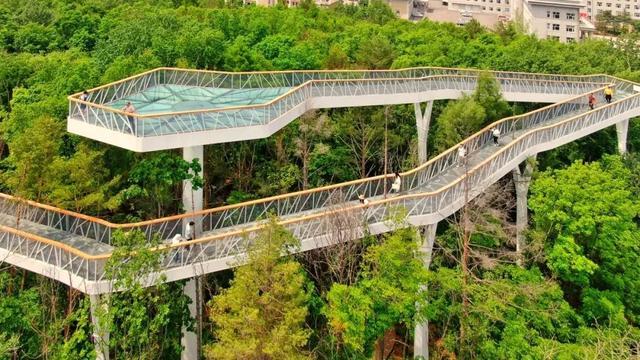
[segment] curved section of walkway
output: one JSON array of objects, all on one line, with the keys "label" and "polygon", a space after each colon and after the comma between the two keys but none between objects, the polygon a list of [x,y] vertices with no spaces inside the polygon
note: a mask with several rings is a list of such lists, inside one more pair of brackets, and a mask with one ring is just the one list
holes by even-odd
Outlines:
[{"label": "curved section of walkway", "polygon": [[[171,281],[230,268],[243,254],[247,243],[259,230],[267,213],[274,213],[281,218],[280,222],[301,240],[303,251],[362,236],[365,230],[375,234],[389,231],[385,220],[394,209],[401,208],[406,211],[410,223],[420,225],[435,223],[456,211],[464,204],[466,193],[472,198],[512,169],[529,156],[564,144],[640,114],[640,94],[633,93],[634,84],[611,78],[618,88],[615,102],[589,110],[582,95],[521,115],[500,120],[461,142],[470,151],[465,166],[458,167],[454,148],[448,150],[415,169],[402,174],[403,180],[402,193],[384,199],[385,181],[389,189],[391,177],[380,176],[223,207],[133,224],[112,224],[106,221],[5,195],[0,195],[0,213],[8,215],[0,226],[0,259],[56,279],[87,293],[94,294],[111,291],[109,283],[104,279],[104,267],[110,256],[110,249],[106,247],[92,254],[82,250],[59,235],[64,234],[74,241],[86,241],[88,245],[107,246],[114,231],[138,228],[150,236],[157,234],[167,240],[180,231],[185,220],[201,221],[205,233],[201,238],[175,246],[167,245],[156,250],[164,252],[165,275]],[[504,143],[499,147],[492,146],[489,129],[495,125],[502,130]],[[365,194],[371,201],[367,206],[359,205],[356,199],[359,194]],[[46,234],[56,234],[58,239],[47,238]]]},{"label": "curved section of walkway", "polygon": [[[88,101],[79,100],[80,93],[69,97],[68,130],[75,134],[134,151],[142,152],[262,138],[268,137],[310,109],[413,103],[443,99],[454,99],[475,89],[479,70],[436,68],[418,68],[372,71],[312,71],[237,73],[161,68],[91,90]],[[553,103],[578,94],[582,94],[617,80],[604,75],[573,76],[490,71],[500,84],[503,95],[508,101]],[[291,90],[266,102],[251,105],[229,106],[237,103],[244,104],[259,102],[266,90],[280,91],[285,87]],[[128,114],[118,109],[125,99],[131,100],[141,108],[141,113]],[[145,109],[162,106],[194,108],[186,111],[158,112],[145,113]],[[175,90],[173,95],[158,95],[150,91],[159,87],[168,87],[188,91],[189,97]],[[236,94],[233,102],[218,100],[214,96],[222,90]]]}]

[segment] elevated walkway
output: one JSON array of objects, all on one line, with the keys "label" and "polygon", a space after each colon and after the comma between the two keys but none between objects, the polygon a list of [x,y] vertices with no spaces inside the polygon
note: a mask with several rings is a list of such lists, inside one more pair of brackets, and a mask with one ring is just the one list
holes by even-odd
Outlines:
[{"label": "elevated walkway", "polygon": [[[160,68],[90,90],[88,101],[81,101],[79,93],[69,97],[68,131],[92,139],[138,152],[187,147],[268,137],[310,109],[415,103],[431,100],[454,99],[475,89],[478,70],[438,68],[419,68],[373,71],[304,71],[233,73],[166,68]],[[586,76],[536,74],[491,71],[501,86],[505,100],[520,102],[555,103],[602,86],[611,80],[602,75]],[[135,108],[135,113],[127,113],[121,109],[129,101]]]},{"label": "elevated walkway", "polygon": [[[359,237],[367,231],[374,234],[386,232],[389,228],[385,220],[394,209],[401,208],[406,211],[410,223],[416,225],[434,224],[458,210],[465,203],[465,193],[471,199],[514,168],[529,156],[556,147],[633,117],[640,116],[640,94],[634,92],[634,84],[613,77],[597,76],[569,91],[601,91],[602,84],[615,84],[617,91],[614,103],[606,104],[600,99],[597,109],[589,110],[584,95],[569,97],[552,105],[521,115],[500,120],[466,139],[461,144],[469,150],[465,166],[458,166],[455,146],[418,167],[402,174],[402,192],[385,197],[384,188],[390,189],[392,176],[379,176],[253,201],[133,224],[112,224],[106,221],[32,202],[19,200],[7,195],[0,195],[0,220],[0,258],[7,262],[53,278],[89,294],[111,292],[111,287],[104,277],[104,267],[111,254],[110,242],[114,231],[138,228],[150,237],[156,234],[167,240],[181,232],[184,220],[192,220],[202,227],[203,233],[197,240],[159,248],[164,257],[164,272],[169,282],[230,268],[242,257],[248,241],[257,234],[267,214],[272,213],[280,217],[282,224],[301,240],[303,251]],[[489,129],[495,126],[503,133],[500,147],[493,147]],[[363,193],[371,202],[367,205],[358,204],[357,196]],[[544,89],[530,95],[531,100],[547,95]],[[570,81],[567,86],[580,82]]]}]

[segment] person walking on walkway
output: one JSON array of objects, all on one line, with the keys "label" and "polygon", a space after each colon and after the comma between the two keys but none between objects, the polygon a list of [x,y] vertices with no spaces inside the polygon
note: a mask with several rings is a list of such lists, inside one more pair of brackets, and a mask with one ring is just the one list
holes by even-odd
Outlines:
[{"label": "person walking on walkway", "polygon": [[594,94],[592,93],[591,93],[588,98],[588,104],[590,109],[593,110],[595,106],[596,102],[596,98]]},{"label": "person walking on walkway", "polygon": [[463,165],[466,158],[467,151],[465,147],[463,145],[459,145],[458,149],[457,150],[458,163],[457,166],[461,166]]},{"label": "person walking on walkway", "polygon": [[400,174],[396,170],[394,180],[392,184],[391,190],[392,194],[393,192],[397,193],[400,192],[401,186],[401,182],[402,182]]},{"label": "person walking on walkway", "polygon": [[499,146],[499,137],[501,136],[501,132],[499,128],[495,127],[491,130],[491,132],[493,140],[495,146]]},{"label": "person walking on walkway", "polygon": [[196,236],[195,231],[195,223],[194,221],[190,221],[187,226],[186,229],[186,239],[189,240],[195,240]]},{"label": "person walking on walkway", "polygon": [[[89,98],[89,95],[87,91],[86,90],[80,95],[79,99],[84,102],[88,102]],[[84,113],[86,109],[87,108],[86,104],[82,103],[80,103],[80,108]]]},{"label": "person walking on walkway", "polygon": [[606,86],[604,90],[605,99],[607,103],[611,103],[613,94],[613,90],[610,86]]},{"label": "person walking on walkway", "polygon": [[182,264],[183,262],[183,248],[177,247],[180,243],[184,240],[181,234],[176,234],[172,239],[170,244],[176,246],[176,255],[173,259],[173,261],[177,262],[178,264]]},{"label": "person walking on walkway", "polygon": [[132,103],[130,101],[126,103],[126,105],[121,110],[127,114],[127,118],[129,122],[132,133],[132,135],[136,135],[135,126],[135,120],[133,114],[135,114],[136,110]]}]

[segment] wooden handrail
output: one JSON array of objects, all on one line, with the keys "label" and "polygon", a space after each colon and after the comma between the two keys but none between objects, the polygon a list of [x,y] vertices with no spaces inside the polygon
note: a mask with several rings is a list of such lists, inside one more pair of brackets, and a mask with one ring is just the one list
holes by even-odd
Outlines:
[{"label": "wooden handrail", "polygon": [[[391,198],[376,200],[372,200],[368,205],[356,204],[343,208],[330,210],[285,220],[277,221],[281,225],[287,225],[354,210],[367,208],[376,205],[395,202],[401,200],[418,198],[435,195],[456,185],[468,175],[476,171],[482,166],[493,159],[525,137],[533,133],[553,128],[574,120],[588,113],[599,111],[631,98],[640,96],[640,92],[628,97],[586,112],[552,124],[532,129],[522,134],[459,177],[447,185],[435,191],[402,195]],[[88,260],[101,260],[111,258],[112,252],[98,255],[91,255],[65,244],[16,229],[0,225],[0,231],[6,231],[35,241],[42,242],[69,252]],[[239,236],[260,230],[263,226],[256,225],[251,227],[230,231],[176,244],[164,244],[150,249],[154,251],[165,251],[177,247],[183,247],[201,243],[220,240],[232,236]],[[467,138],[465,142],[508,119],[502,119],[491,124]],[[509,118],[522,117],[543,109],[539,109],[531,112]],[[4,198],[15,198],[11,196],[0,193]],[[35,203],[46,207],[51,206]],[[603,87],[595,90],[603,90]],[[437,159],[437,157],[429,161]]]},{"label": "wooden handrail", "polygon": [[[320,192],[362,183],[372,181],[383,179],[385,175],[378,175],[368,178],[358,179],[337,184],[333,184],[306,190],[298,191],[245,202],[182,214],[175,215],[156,219],[133,223],[119,224],[109,223],[104,225],[114,228],[128,228],[149,225],[161,222],[200,216],[210,213],[223,211],[241,207],[248,206],[298,196]],[[498,121],[490,125],[464,140],[460,143],[464,143],[490,128],[490,127],[515,118],[529,115],[546,110],[565,103],[571,102],[585,96],[582,94],[532,111],[524,114],[508,117]],[[415,168],[400,174],[403,176],[410,175],[425,168],[442,157],[452,152],[456,147],[447,150],[435,157]],[[385,176],[390,179],[393,175],[389,174]]]},{"label": "wooden handrail", "polygon": [[[124,111],[100,104],[78,99],[82,93],[78,93],[68,96],[69,101],[78,103],[126,116],[131,116],[137,119],[151,119],[166,116],[172,116],[203,113],[219,112],[235,110],[246,110],[267,107],[284,98],[292,94],[301,88],[315,82],[372,81],[424,80],[428,78],[443,77],[475,77],[474,75],[458,74],[442,74],[419,77],[381,78],[345,79],[315,79],[309,80],[295,87],[283,94],[266,103],[251,105],[243,105],[230,107],[192,110],[181,111],[177,112],[169,112],[150,114],[132,114]],[[609,76],[604,74],[586,75],[567,75],[515,72],[472,69],[427,67],[409,68],[394,70],[342,70],[338,71],[326,70],[316,71],[310,70],[288,71],[264,72],[222,72],[205,70],[185,69],[163,67],[155,69],[95,88],[88,90],[88,92],[92,92],[124,82],[138,78],[151,73],[163,70],[190,72],[199,72],[232,75],[304,73],[330,73],[335,72],[339,73],[356,72],[398,72],[416,70],[436,69],[443,70],[465,71],[481,73],[486,72],[541,76],[563,76],[577,78],[604,76]],[[577,83],[577,81],[543,80],[550,82]],[[512,79],[507,77],[497,77],[497,79]]]}]

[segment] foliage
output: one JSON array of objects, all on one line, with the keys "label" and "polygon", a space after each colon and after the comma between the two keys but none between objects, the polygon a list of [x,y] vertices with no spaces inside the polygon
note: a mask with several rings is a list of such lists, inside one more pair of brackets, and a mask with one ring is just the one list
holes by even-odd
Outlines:
[{"label": "foliage", "polygon": [[[618,156],[606,156],[602,161],[588,164],[577,162],[566,169],[550,171],[541,174],[532,185],[530,206],[534,213],[532,217],[535,231],[545,235],[548,254],[546,263],[553,275],[557,277],[566,288],[568,295],[581,307],[590,321],[601,321],[611,317],[611,321],[620,322],[619,311],[623,303],[626,319],[633,324],[638,324],[640,309],[634,300],[640,290],[639,273],[640,251],[637,246],[640,232],[636,221],[640,208],[637,197],[633,197],[630,190],[637,180]],[[594,311],[595,303],[601,303],[600,310]]]},{"label": "foliage", "polygon": [[128,289],[102,298],[102,306],[97,306],[96,312],[100,326],[110,331],[109,344],[110,351],[118,358],[154,359],[159,358],[179,358],[181,351],[181,340],[182,328],[192,329],[193,324],[188,307],[190,300],[183,292],[184,282],[165,283],[165,276],[153,276],[160,268],[162,260],[162,252],[152,250],[160,244],[160,240],[156,235],[148,239],[142,231],[136,229],[128,232],[117,231],[113,237],[115,247],[113,254],[108,260],[105,273],[115,289]]},{"label": "foliage", "polygon": [[[175,194],[174,187],[181,186],[183,181],[190,181],[195,191],[203,186],[203,180],[200,175],[202,167],[196,158],[189,162],[174,154],[166,152],[161,152],[141,159],[131,170],[128,177],[129,186],[121,192],[121,196],[123,201],[129,204],[130,209],[144,214],[153,211],[144,206],[154,206],[155,215],[159,217],[163,215],[166,208],[174,199]],[[184,209],[188,212],[193,209]]]},{"label": "foliage", "polygon": [[298,246],[298,241],[282,227],[277,224],[275,219],[271,219],[269,224],[256,238],[252,246],[248,248],[247,264],[236,269],[230,286],[213,299],[210,305],[210,316],[215,325],[216,342],[207,348],[207,357],[213,359],[304,359],[310,356],[303,351],[311,333],[304,325],[312,290],[299,264],[286,255],[293,247]]},{"label": "foliage", "polygon": [[495,121],[501,119],[510,115],[511,111],[509,104],[503,99],[499,85],[499,84],[492,74],[487,72],[482,72],[479,76],[477,86],[472,96],[476,103],[484,109],[485,113],[485,119],[482,125],[486,125]]},{"label": "foliage", "polygon": [[331,331],[337,342],[347,354],[361,354],[368,358],[372,353],[374,344],[393,326],[400,323],[410,326],[423,318],[423,314],[417,312],[416,308],[423,308],[424,295],[422,286],[426,283],[427,275],[418,250],[418,242],[415,229],[405,228],[386,235],[382,243],[368,248],[364,256],[360,278],[354,285],[334,284],[327,294],[327,304],[324,311],[329,322]]},{"label": "foliage", "polygon": [[[209,167],[203,170],[168,151],[141,156],[64,133],[68,95],[159,66],[178,66],[232,71],[251,70],[390,68],[437,66],[569,74],[606,73],[640,80],[637,33],[624,34],[615,42],[591,39],[573,45],[522,35],[511,22],[491,32],[472,22],[463,27],[426,21],[414,23],[397,19],[383,1],[325,9],[305,0],[299,8],[243,6],[242,1],[176,0],[103,1],[15,0],[0,2],[0,189],[23,197],[120,221],[143,219],[184,211],[176,205],[185,179],[204,189],[209,206],[243,201],[383,173],[385,115],[383,108],[338,109],[316,113],[317,118],[291,126],[268,139],[208,146],[205,150]],[[631,355],[636,345],[639,309],[637,222],[640,167],[632,155],[624,163],[605,157],[600,164],[572,165],[570,169],[542,174],[533,189],[531,242],[539,241],[544,254],[530,270],[504,266],[473,270],[481,285],[471,287],[473,342],[479,358],[623,358]],[[92,357],[86,303],[45,279],[11,270],[0,270],[0,358],[6,348],[22,358],[73,358]],[[326,297],[328,321],[337,350],[330,356],[365,357],[383,331],[399,322],[410,327],[414,277],[403,278],[415,258],[399,234],[398,248],[375,247],[363,263],[360,281],[350,286],[336,284]],[[137,234],[122,238],[121,266],[117,280],[133,287],[133,291],[112,295],[111,305],[118,313],[111,319],[113,348],[117,357],[178,357],[181,325],[188,323],[181,283],[144,288],[138,283],[160,260],[145,247],[158,243]],[[454,103],[435,102],[430,145],[442,151],[488,123],[513,112],[500,97],[498,84],[483,73],[476,94]],[[443,356],[456,356],[460,306],[460,276],[451,252],[436,260],[428,313],[436,339],[433,350]],[[412,106],[395,106],[388,117],[389,157],[391,170],[411,168],[416,162],[415,120]],[[611,128],[539,156],[541,168],[562,167],[577,160],[594,161],[615,150],[615,133]],[[310,293],[299,268],[287,258],[277,262],[301,298],[293,324],[300,339],[296,349],[303,349],[309,334],[300,321]],[[491,229],[471,237],[480,258],[509,248],[508,226],[497,222]],[[638,26],[622,16],[603,20],[598,28],[623,34],[626,25]],[[639,121],[630,121],[629,149],[638,150]],[[447,250],[453,246],[453,230],[445,230],[439,244]],[[316,294],[313,306],[318,310],[325,294]],[[243,294],[248,298],[261,300],[257,294]]]},{"label": "foliage", "polygon": [[486,113],[483,107],[475,101],[472,97],[465,96],[460,99],[449,103],[437,120],[438,133],[437,131],[434,141],[437,151],[441,152],[458,143],[479,129],[485,121]]}]

